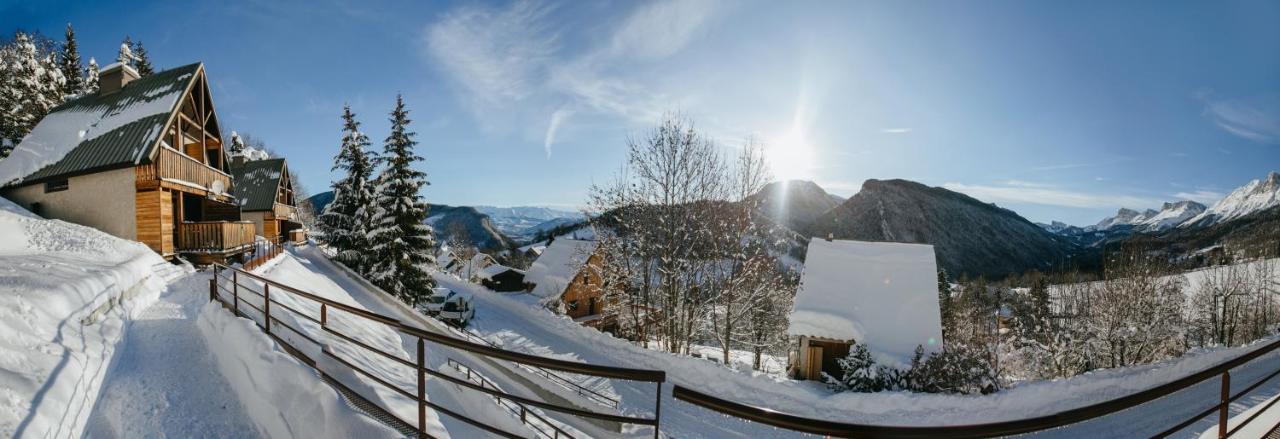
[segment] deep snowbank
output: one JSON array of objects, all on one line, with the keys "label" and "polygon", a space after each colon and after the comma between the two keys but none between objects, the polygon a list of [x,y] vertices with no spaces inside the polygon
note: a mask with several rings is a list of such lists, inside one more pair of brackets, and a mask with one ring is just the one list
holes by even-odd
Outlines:
[{"label": "deep snowbank", "polygon": [[201,310],[196,323],[214,357],[219,372],[227,379],[249,416],[265,437],[346,437],[351,438],[396,437],[398,433],[351,407],[308,366],[301,363],[284,351],[250,320],[235,317],[215,302],[209,302]]},{"label": "deep snowbank", "polygon": [[80,437],[127,321],[156,299],[164,283],[152,274],[152,268],[166,262],[142,244],[120,239],[91,228],[54,220],[44,220],[0,197],[0,436]]}]

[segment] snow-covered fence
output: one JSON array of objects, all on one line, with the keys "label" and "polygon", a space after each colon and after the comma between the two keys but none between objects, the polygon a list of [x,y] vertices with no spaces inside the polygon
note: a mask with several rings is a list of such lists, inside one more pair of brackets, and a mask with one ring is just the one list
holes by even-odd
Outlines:
[{"label": "snow-covered fence", "polygon": [[[451,383],[461,388],[509,401],[521,406],[534,407],[581,418],[653,427],[654,438],[660,436],[661,388],[667,376],[664,371],[594,365],[521,353],[460,339],[452,335],[411,326],[397,319],[319,296],[237,268],[214,264],[215,272],[210,284],[210,300],[218,302],[238,316],[251,319],[287,351],[315,369],[327,380],[341,383],[343,377],[362,376],[416,403],[418,407],[417,423],[402,420],[391,408],[378,406],[370,401],[361,401],[376,407],[401,426],[407,426],[421,437],[427,437],[427,410],[430,409],[501,437],[517,438],[521,436],[431,401],[426,394],[428,376]],[[655,383],[654,412],[651,417],[598,412],[513,394],[430,368],[425,362],[427,342],[479,356],[545,369],[604,378]],[[344,317],[382,326],[416,340],[416,359],[406,359],[366,342],[330,323],[334,312]],[[415,371],[418,378],[415,390],[405,389],[383,376],[384,369],[358,364],[342,353],[354,350],[369,352]],[[320,333],[304,331],[297,326],[303,321],[320,326]],[[279,300],[282,294],[292,296],[290,301]],[[318,355],[332,361],[317,362]],[[360,395],[350,392],[342,392],[347,395]]]},{"label": "snow-covered fence", "polygon": [[1217,412],[1218,438],[1229,437],[1265,412],[1280,398],[1273,398],[1268,405],[1237,424],[1228,424],[1228,412],[1230,404],[1260,387],[1280,374],[1280,369],[1268,374],[1236,393],[1231,393],[1231,371],[1279,348],[1280,341],[1274,341],[1244,354],[1187,376],[1142,391],[1106,401],[1038,417],[992,423],[950,426],[893,426],[845,423],[804,417],[777,411],[772,409],[734,402],[678,385],[673,387],[672,398],[701,407],[749,421],[801,432],[832,437],[945,438],[994,437],[1038,432],[1100,418],[1162,398],[1217,377],[1221,379],[1221,393],[1218,402],[1151,437],[1164,438],[1176,433]]}]

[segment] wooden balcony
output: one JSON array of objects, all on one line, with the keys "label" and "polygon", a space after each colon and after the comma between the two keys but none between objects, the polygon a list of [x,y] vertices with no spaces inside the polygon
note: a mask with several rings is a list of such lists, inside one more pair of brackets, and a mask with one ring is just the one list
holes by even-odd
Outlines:
[{"label": "wooden balcony", "polygon": [[177,247],[179,253],[233,253],[247,249],[253,244],[255,235],[255,227],[253,222],[247,221],[212,221],[208,222],[184,222],[179,225]]},{"label": "wooden balcony", "polygon": [[198,160],[171,148],[161,147],[156,159],[153,163],[135,167],[136,184],[139,189],[154,189],[162,186],[187,192],[200,194],[225,201],[230,199],[231,179],[229,175]]},{"label": "wooden balcony", "polygon": [[276,219],[280,219],[292,221],[297,221],[296,216],[296,207],[276,202],[273,207],[273,217]]}]

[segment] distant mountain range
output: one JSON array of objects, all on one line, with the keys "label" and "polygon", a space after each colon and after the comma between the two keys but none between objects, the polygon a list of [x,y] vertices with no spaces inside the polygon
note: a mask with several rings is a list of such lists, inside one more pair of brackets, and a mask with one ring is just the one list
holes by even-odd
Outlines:
[{"label": "distant mountain range", "polygon": [[[759,214],[772,220],[783,230],[777,241],[786,241],[791,257],[802,258],[807,237],[922,243],[934,245],[940,266],[953,275],[1003,277],[1033,269],[1046,270],[1073,267],[1089,270],[1099,268],[1103,251],[1115,244],[1131,243],[1178,257],[1197,254],[1215,246],[1229,246],[1234,250],[1280,252],[1280,174],[1274,173],[1244,185],[1210,207],[1187,200],[1166,203],[1158,210],[1122,209],[1115,215],[1083,228],[1059,222],[1034,224],[1012,211],[956,192],[905,180],[867,180],[858,193],[847,199],[832,195],[813,182],[796,180],[772,183],[750,198],[758,203]],[[463,230],[478,247],[497,250],[532,241],[538,234],[584,221],[583,213],[542,207],[432,206],[429,220],[440,239],[446,239],[451,230]],[[310,198],[319,212],[333,197],[327,191]]]}]

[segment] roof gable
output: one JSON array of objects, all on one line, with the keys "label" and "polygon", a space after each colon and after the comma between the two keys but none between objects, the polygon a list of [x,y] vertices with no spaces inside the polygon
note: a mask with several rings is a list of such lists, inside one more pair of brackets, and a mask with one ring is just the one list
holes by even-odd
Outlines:
[{"label": "roof gable", "polygon": [[287,175],[285,159],[281,158],[251,161],[232,166],[232,179],[235,197],[239,200],[242,211],[263,211],[273,209],[274,205],[281,183],[282,177]]},{"label": "roof gable", "polygon": [[932,245],[916,244],[813,239],[809,244],[800,286],[796,294],[787,334],[795,336],[812,336],[840,340],[852,340],[866,344],[873,353],[903,361],[909,360],[918,344],[928,352],[938,351],[942,344],[940,314],[938,306],[936,259]]},{"label": "roof gable", "polygon": [[0,186],[36,182],[61,176],[139,165],[150,161],[160,137],[180,104],[181,97],[186,94],[203,68],[197,63],[164,71],[132,81],[122,90],[106,95],[91,94],[69,101],[55,108],[39,122],[6,159],[0,160]]}]

